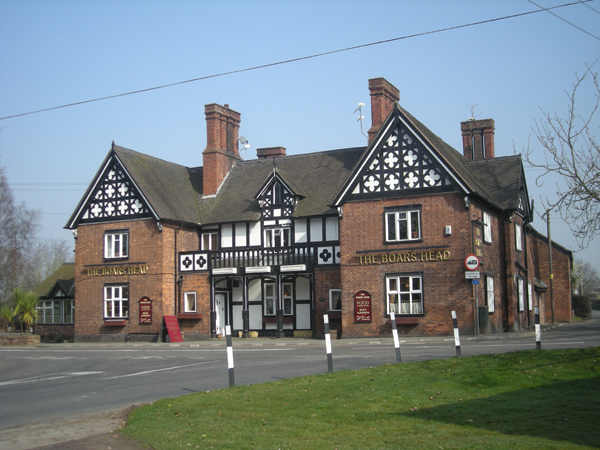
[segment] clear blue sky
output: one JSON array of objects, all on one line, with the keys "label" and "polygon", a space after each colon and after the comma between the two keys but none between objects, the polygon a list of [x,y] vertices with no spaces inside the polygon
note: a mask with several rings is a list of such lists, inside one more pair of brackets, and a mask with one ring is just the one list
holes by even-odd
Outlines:
[{"label": "clear blue sky", "polygon": [[[201,153],[206,145],[204,105],[210,103],[228,104],[243,115],[240,133],[251,142],[246,159],[255,158],[256,147],[283,146],[292,154],[366,145],[354,112],[359,102],[366,102],[364,131],[370,127],[368,78],[384,77],[401,90],[400,104],[456,149],[461,150],[460,122],[469,118],[471,105],[477,105],[476,117],[496,120],[496,156],[513,155],[513,145],[519,153],[529,142],[537,147],[531,128],[544,111],[566,114],[567,100],[564,90],[570,90],[576,74],[600,57],[600,41],[545,11],[533,14],[380,44],[290,63],[203,80],[152,91],[0,121],[0,165],[4,165],[16,199],[42,212],[44,237],[72,240],[70,232],[62,229],[110,148],[110,142],[186,166],[202,166]],[[0,0],[0,117],[7,116],[264,65],[376,42],[538,10],[527,0],[484,1],[190,1]],[[555,14],[600,38],[600,0],[552,10]],[[554,214],[552,237],[567,248],[576,249],[576,243],[570,232]],[[534,181],[539,172],[527,170],[529,191],[538,206],[542,193],[552,195],[553,185],[549,182],[540,190]],[[600,238],[586,250],[575,255],[600,267]],[[547,9],[570,1],[534,0]],[[545,234],[546,224],[537,217],[533,225]],[[581,95],[582,112],[589,102]]]}]

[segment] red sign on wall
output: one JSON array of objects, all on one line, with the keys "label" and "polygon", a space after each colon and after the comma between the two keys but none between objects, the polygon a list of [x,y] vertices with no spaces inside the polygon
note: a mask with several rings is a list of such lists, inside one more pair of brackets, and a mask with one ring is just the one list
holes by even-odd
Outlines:
[{"label": "red sign on wall", "polygon": [[360,291],[355,294],[354,299],[354,304],[355,322],[372,322],[371,309],[371,298],[370,294],[365,291]]},{"label": "red sign on wall", "polygon": [[170,340],[172,343],[179,342],[183,342],[183,339],[180,330],[178,321],[176,316],[164,316],[164,318]]},{"label": "red sign on wall", "polygon": [[152,324],[152,304],[151,300],[147,297],[142,297],[139,302],[139,324]]}]

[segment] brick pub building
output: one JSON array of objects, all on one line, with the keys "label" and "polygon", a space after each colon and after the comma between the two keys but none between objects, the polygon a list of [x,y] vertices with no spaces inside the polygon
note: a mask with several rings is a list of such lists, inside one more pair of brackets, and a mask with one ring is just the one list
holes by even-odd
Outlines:
[{"label": "brick pub building", "polygon": [[[226,105],[206,104],[207,141],[202,167],[186,167],[113,145],[67,225],[76,235],[75,281],[75,341],[162,340],[163,317],[176,317],[185,340],[215,338],[230,324],[234,334],[249,337],[251,331],[266,336],[322,336],[324,313],[340,337],[377,336],[391,334],[390,312],[394,312],[400,333],[411,336],[452,334],[451,311],[457,311],[461,333],[498,333],[527,328],[534,323],[533,309],[539,305],[543,321],[570,321],[570,252],[552,242],[554,263],[553,296],[549,297],[548,239],[531,227],[532,211],[520,156],[495,157],[493,119],[462,122],[463,154],[455,151],[399,105],[399,91],[383,78],[369,80],[373,113],[368,146],[288,156],[284,147],[258,148],[257,159],[245,161],[238,154],[240,115]],[[474,254],[479,262],[477,284],[466,276],[465,257]]]}]

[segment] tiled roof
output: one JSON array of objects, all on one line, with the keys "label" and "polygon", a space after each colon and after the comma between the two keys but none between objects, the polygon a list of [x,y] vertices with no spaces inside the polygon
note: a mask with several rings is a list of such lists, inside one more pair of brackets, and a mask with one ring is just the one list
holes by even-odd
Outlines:
[{"label": "tiled roof", "polygon": [[202,168],[189,168],[115,145],[113,150],[131,176],[134,181],[159,217],[164,220],[171,220],[189,223],[198,223],[200,216],[199,202],[202,190]]},{"label": "tiled roof", "polygon": [[211,211],[201,220],[204,224],[237,221],[255,221],[260,219],[261,211],[255,196],[275,169],[280,177],[302,197],[295,208],[293,217],[321,215],[336,212],[329,206],[357,160],[364,151],[365,147],[353,148],[290,156],[272,159],[262,159],[239,162],[231,170],[212,203]]},{"label": "tiled roof", "polygon": [[496,202],[505,210],[517,210],[519,203],[519,199],[520,189],[523,185],[524,181],[521,157],[517,155],[513,156],[501,157],[490,159],[468,161],[467,164],[479,177],[493,194]]},{"label": "tiled roof", "polygon": [[[359,147],[265,159],[259,159],[237,162],[229,172],[215,196],[202,197],[202,167],[190,168],[169,162],[119,146],[113,145],[112,151],[118,158],[156,214],[159,219],[198,224],[214,224],[226,222],[256,221],[260,219],[261,211],[255,196],[275,171],[300,198],[294,210],[294,217],[316,216],[336,213],[331,205],[347,182],[356,166],[371,147]],[[520,157],[515,156],[479,161],[469,161],[461,154],[437,136],[407,111],[398,105],[387,120],[400,116],[428,143],[430,147],[470,192],[501,209],[517,209],[520,189],[524,182]]]},{"label": "tiled roof", "polygon": [[73,293],[75,271],[74,270],[74,263],[65,263],[56,270],[56,271],[34,289],[35,294],[41,297],[47,297],[58,283],[61,288],[66,295],[72,297]]},{"label": "tiled roof", "polygon": [[415,118],[407,111],[398,105],[398,110],[431,145],[432,149],[454,170],[456,174],[474,194],[479,196],[488,202],[496,206],[500,206],[495,195],[483,179],[474,173],[468,163],[468,161],[463,155],[441,139]]}]

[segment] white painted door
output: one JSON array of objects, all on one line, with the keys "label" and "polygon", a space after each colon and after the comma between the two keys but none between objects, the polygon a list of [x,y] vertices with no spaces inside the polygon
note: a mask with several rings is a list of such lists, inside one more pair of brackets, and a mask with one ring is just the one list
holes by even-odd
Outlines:
[{"label": "white painted door", "polygon": [[215,306],[216,328],[216,335],[225,335],[226,316],[226,312],[227,294],[223,293],[215,293]]}]

